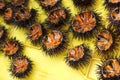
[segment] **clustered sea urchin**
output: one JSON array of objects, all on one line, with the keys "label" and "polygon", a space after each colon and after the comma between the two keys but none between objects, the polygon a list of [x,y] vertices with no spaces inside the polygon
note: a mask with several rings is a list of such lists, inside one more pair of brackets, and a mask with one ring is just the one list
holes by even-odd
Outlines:
[{"label": "clustered sea urchin", "polygon": [[10,2],[6,2],[6,6],[4,14],[4,19],[7,23],[11,23],[16,25],[20,27],[27,27],[27,26],[35,21],[35,17],[37,13],[35,9],[30,9],[26,6],[27,4],[27,0],[16,0],[18,1],[14,0],[16,1],[12,0]]},{"label": "clustered sea urchin", "polygon": [[103,60],[101,64],[100,66],[99,64],[98,72],[96,73],[101,74],[99,76],[99,80],[120,80],[120,66],[119,68],[120,64],[120,59],[118,58],[109,58],[111,59]]},{"label": "clustered sea urchin", "polygon": [[[30,9],[28,6],[28,0],[12,0],[8,1],[0,0],[0,14],[3,14],[4,18],[4,20],[7,24],[11,24],[16,25],[23,28],[27,30],[27,38],[29,38],[34,45],[40,44],[43,51],[47,54],[51,56],[59,54],[65,51],[69,45],[69,40],[67,36],[69,31],[72,30],[73,36],[73,37],[85,40],[89,38],[89,40],[92,38],[96,37],[95,47],[96,52],[102,54],[102,57],[105,59],[108,58],[102,65],[99,66],[99,70],[98,73],[100,76],[99,80],[100,79],[105,80],[120,80],[120,71],[119,67],[120,65],[120,61],[118,58],[114,59],[113,58],[118,52],[119,43],[120,35],[118,31],[120,28],[120,0],[105,0],[105,6],[110,10],[109,21],[111,22],[109,26],[106,28],[102,28],[105,27],[101,25],[101,19],[99,15],[94,10],[87,8],[91,6],[92,6],[97,2],[94,0],[72,0],[74,5],[78,7],[79,8],[83,8],[70,22],[71,14],[69,9],[62,6],[62,0],[39,0],[39,3],[48,15],[44,23],[39,23],[36,19],[37,14],[37,10],[35,9]],[[27,57],[22,54],[24,49],[24,48],[23,44],[16,39],[17,38],[9,39],[7,31],[2,25],[0,28],[0,45],[2,48],[3,53],[8,56],[12,60],[10,68],[12,75],[19,78],[23,78],[27,76],[31,72],[32,66],[32,61]],[[88,46],[84,45],[85,43],[74,47],[69,50],[68,53],[65,58],[65,62],[70,66],[76,68],[82,67],[89,63],[89,62],[92,57],[91,53],[92,53],[91,49]],[[60,26],[66,26],[66,24],[69,24],[70,26],[69,30],[65,31],[62,31],[62,27]],[[118,28],[116,28],[112,26],[116,26]],[[110,59],[108,57],[112,57],[112,59]]]}]

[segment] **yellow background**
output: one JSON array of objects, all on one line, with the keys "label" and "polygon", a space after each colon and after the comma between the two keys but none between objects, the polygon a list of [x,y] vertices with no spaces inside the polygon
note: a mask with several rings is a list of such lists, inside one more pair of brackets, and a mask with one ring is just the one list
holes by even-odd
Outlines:
[{"label": "yellow background", "polygon": [[[28,41],[26,34],[26,30],[24,29],[20,29],[15,27],[15,25],[8,25],[4,22],[3,17],[4,16],[0,16],[0,25],[5,25],[8,30],[10,39],[12,37],[16,37],[16,39],[20,41],[25,47],[24,48],[23,54],[29,57],[33,62],[33,68],[30,75],[27,77],[23,79],[21,79],[13,78],[8,70],[10,65],[10,59],[7,57],[3,55],[5,54],[1,52],[0,55],[0,80],[97,80],[97,76],[96,71],[97,67],[96,64],[99,64],[100,60],[97,56],[96,57],[94,51],[95,45],[94,47],[95,39],[85,40],[85,41],[74,39],[73,40],[71,32],[69,37],[70,43],[70,45],[67,50],[60,55],[53,57],[46,56],[44,52],[37,47],[33,46],[30,41],[29,39]],[[64,58],[66,55],[68,50],[73,47],[77,45],[81,44],[84,43],[90,46],[90,47],[93,51],[92,52],[93,57],[90,61],[90,64],[89,64],[83,68],[77,70],[70,67],[66,64]],[[104,0],[95,0],[96,2],[97,3],[90,8],[90,9],[95,11],[95,12],[99,13],[102,18],[102,20],[103,24],[107,26],[108,24],[107,18],[108,12],[103,5]],[[36,0],[29,0],[29,8],[33,8],[37,10],[38,10],[38,14],[37,18],[38,22],[43,23],[47,16],[47,14],[39,5],[38,1]],[[71,11],[72,17],[79,12],[78,9],[74,7],[72,0],[62,0],[62,4],[65,8],[69,7],[70,11]],[[69,26],[68,24],[67,26]]]}]

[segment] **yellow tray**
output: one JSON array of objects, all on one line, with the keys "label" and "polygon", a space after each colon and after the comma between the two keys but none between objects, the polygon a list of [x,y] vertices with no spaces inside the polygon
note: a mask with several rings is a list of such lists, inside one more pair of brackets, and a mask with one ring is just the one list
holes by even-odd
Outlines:
[{"label": "yellow tray", "polygon": [[[44,52],[37,47],[33,46],[30,41],[29,39],[28,41],[26,34],[26,30],[17,28],[13,25],[9,25],[4,22],[3,17],[4,16],[0,16],[0,25],[5,25],[9,32],[9,37],[16,37],[16,39],[20,41],[25,46],[23,54],[29,57],[33,62],[33,68],[30,75],[27,77],[23,79],[13,78],[10,74],[9,70],[8,70],[10,65],[10,61],[8,57],[4,56],[4,55],[1,51],[0,56],[0,80],[97,80],[97,73],[96,75],[97,65],[95,64],[99,64],[100,60],[98,56],[93,55],[93,57],[90,61],[90,64],[89,64],[83,68],[81,68],[77,70],[70,67],[65,63],[64,59],[65,55],[66,57],[67,51],[62,54],[55,57],[52,57],[46,56]],[[104,1],[105,0],[96,0],[96,4],[93,7],[89,8],[95,11],[100,14],[101,17],[102,15],[102,19],[103,25],[106,25],[105,28],[108,24],[107,18],[108,12],[103,5]],[[38,14],[39,14],[37,18],[38,20],[38,22],[44,22],[45,18],[46,20],[47,15],[44,10],[40,7],[38,2],[36,1],[38,0],[29,0],[29,8],[33,8],[38,10]],[[69,48],[71,48],[77,45],[84,43],[88,45],[89,45],[92,50],[93,54],[97,54],[93,52],[95,47],[94,44],[94,39],[88,40],[83,41],[81,40],[72,39],[70,38],[70,44]],[[74,6],[72,0],[62,0],[62,4],[66,9],[68,6],[72,14],[72,16],[76,15],[78,13],[78,9]],[[72,34],[69,36],[72,37]]]}]

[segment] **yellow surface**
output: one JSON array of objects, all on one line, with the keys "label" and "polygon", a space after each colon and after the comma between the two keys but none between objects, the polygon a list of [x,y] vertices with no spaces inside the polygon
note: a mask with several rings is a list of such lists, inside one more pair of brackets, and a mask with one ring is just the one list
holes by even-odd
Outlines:
[{"label": "yellow surface", "polygon": [[[95,46],[94,45],[95,39],[92,39],[84,41],[80,40],[72,39],[72,35],[71,33],[69,37],[70,41],[70,45],[66,51],[67,52],[62,52],[64,53],[55,57],[52,57],[46,56],[44,52],[41,52],[43,51],[39,49],[39,45],[38,47],[33,46],[29,40],[27,38],[26,34],[26,30],[22,29],[15,28],[15,26],[13,25],[9,25],[5,24],[2,15],[0,18],[0,23],[1,25],[5,25],[9,32],[9,37],[16,37],[16,39],[20,41],[25,47],[23,53],[25,55],[29,57],[33,62],[33,68],[30,75],[27,77],[23,79],[21,79],[13,78],[8,70],[10,65],[10,59],[9,61],[8,57],[4,56],[4,53],[1,52],[0,57],[0,80],[97,80],[96,69],[97,68],[96,64],[99,64],[100,59],[96,56],[95,55],[94,50]],[[93,54],[92,52],[93,57],[88,65],[83,68],[76,70],[70,67],[65,63],[64,58],[66,55],[68,50],[73,47],[77,45],[81,44],[83,43],[89,45],[92,50]],[[107,18],[107,13],[108,13],[106,9],[104,8],[103,3],[104,0],[95,0],[96,2],[96,4],[92,7],[90,9],[95,11],[100,14],[101,17],[102,15],[102,23],[107,26],[108,23]],[[47,16],[48,15],[44,13],[46,12],[40,7],[38,2],[36,1],[38,0],[29,0],[29,7],[32,8],[36,9],[38,10],[38,14],[37,18],[38,22],[44,22],[44,21]],[[68,6],[72,14],[72,17],[79,12],[77,8],[74,7],[73,4],[72,0],[62,0],[62,4],[66,9]],[[67,26],[69,26],[68,24]]]}]

